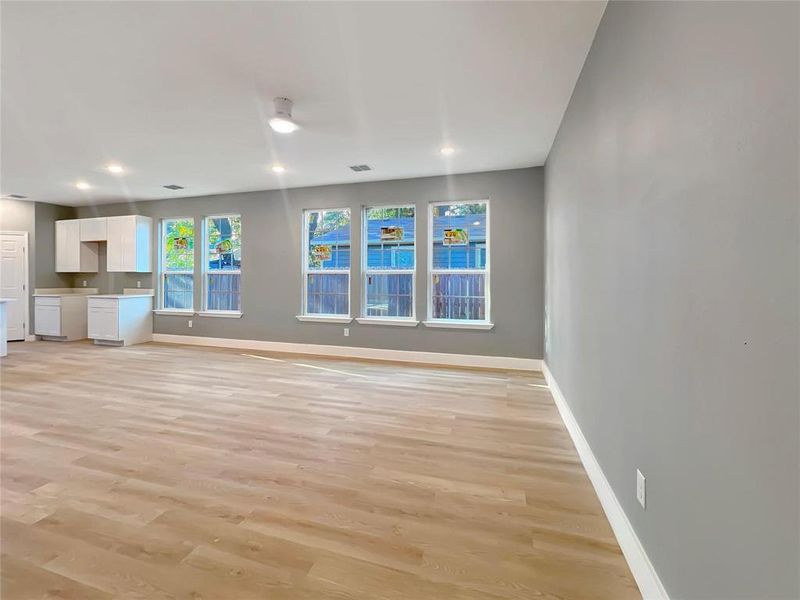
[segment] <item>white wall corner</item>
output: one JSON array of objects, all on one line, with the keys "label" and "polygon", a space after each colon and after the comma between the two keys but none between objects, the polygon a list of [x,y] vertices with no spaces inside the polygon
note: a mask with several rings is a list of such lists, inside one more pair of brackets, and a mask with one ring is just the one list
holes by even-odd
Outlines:
[{"label": "white wall corner", "polygon": [[563,394],[546,363],[542,360],[542,370],[562,419],[570,435],[585,469],[597,494],[619,544],[639,588],[644,600],[669,600],[669,597],[657,573],[600,466],[578,424]]},{"label": "white wall corner", "polygon": [[536,371],[542,371],[542,361],[538,359],[425,352],[343,346],[249,340],[154,333],[152,342],[170,343],[213,347],[255,350],[345,358],[377,360],[444,366]]}]

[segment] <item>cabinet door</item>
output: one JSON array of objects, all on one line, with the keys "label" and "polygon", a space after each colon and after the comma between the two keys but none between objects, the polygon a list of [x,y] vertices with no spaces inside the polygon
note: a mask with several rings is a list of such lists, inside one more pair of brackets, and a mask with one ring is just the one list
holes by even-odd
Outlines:
[{"label": "cabinet door", "polygon": [[98,307],[90,307],[88,310],[88,321],[87,326],[89,338],[105,340],[118,340],[118,313],[116,308]]},{"label": "cabinet door", "polygon": [[122,234],[122,217],[109,217],[107,220],[107,234],[108,238],[107,249],[107,272],[119,272],[124,270],[122,262],[123,258],[122,248],[123,242],[121,238]]},{"label": "cabinet door", "polygon": [[79,220],[65,220],[61,221],[56,221],[56,272],[80,272],[80,255],[81,251],[80,242],[80,224]]},{"label": "cabinet door", "polygon": [[136,272],[136,216],[122,216],[120,217],[108,217],[107,222],[108,241],[107,248],[107,272]]},{"label": "cabinet door", "polygon": [[60,306],[48,305],[42,305],[38,303],[35,306],[35,334],[39,335],[56,336],[61,336],[61,325],[60,321],[61,311]]},{"label": "cabinet door", "polygon": [[104,216],[97,218],[90,218],[80,219],[80,242],[93,241],[103,241],[107,240],[107,220]]}]

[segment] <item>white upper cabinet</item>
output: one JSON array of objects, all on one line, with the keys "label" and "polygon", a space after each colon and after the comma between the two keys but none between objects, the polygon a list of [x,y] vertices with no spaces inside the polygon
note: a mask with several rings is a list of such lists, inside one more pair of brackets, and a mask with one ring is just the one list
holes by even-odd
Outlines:
[{"label": "white upper cabinet", "polygon": [[80,239],[82,242],[101,241],[107,241],[107,219],[104,217],[99,217],[97,218],[91,218],[79,219],[80,227]]},{"label": "white upper cabinet", "polygon": [[107,260],[106,271],[111,272],[152,272],[151,247],[152,218],[136,215],[127,216],[92,218],[56,221],[56,272],[98,272],[98,242],[107,242]]},{"label": "white upper cabinet", "polygon": [[56,272],[70,272],[85,273],[98,271],[98,250],[97,243],[87,243],[81,242],[81,234],[80,219],[55,221],[56,233],[55,254]]},{"label": "white upper cabinet", "polygon": [[110,217],[106,218],[107,238],[107,272],[151,272],[152,268],[151,249],[152,218],[136,215]]}]

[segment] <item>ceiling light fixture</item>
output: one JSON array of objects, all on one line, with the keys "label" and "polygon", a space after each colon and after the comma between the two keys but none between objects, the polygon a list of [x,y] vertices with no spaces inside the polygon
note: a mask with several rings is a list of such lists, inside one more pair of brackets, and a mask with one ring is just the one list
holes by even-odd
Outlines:
[{"label": "ceiling light fixture", "polygon": [[275,131],[279,133],[291,133],[297,130],[299,126],[295,122],[292,118],[292,110],[293,102],[291,99],[283,97],[276,97],[274,100],[275,112],[275,116],[269,120],[270,127]]},{"label": "ceiling light fixture", "polygon": [[271,168],[272,171],[277,174],[280,174],[285,172],[285,167],[282,165],[278,164],[274,164]]},{"label": "ceiling light fixture", "polygon": [[455,153],[455,149],[453,146],[447,145],[440,148],[440,153],[444,156],[450,156],[454,154]]},{"label": "ceiling light fixture", "polygon": [[75,187],[78,189],[82,190],[86,190],[90,189],[91,185],[84,181],[79,181],[75,183]]},{"label": "ceiling light fixture", "polygon": [[124,168],[121,165],[114,163],[107,165],[106,169],[111,173],[114,174],[120,174],[124,172]]}]

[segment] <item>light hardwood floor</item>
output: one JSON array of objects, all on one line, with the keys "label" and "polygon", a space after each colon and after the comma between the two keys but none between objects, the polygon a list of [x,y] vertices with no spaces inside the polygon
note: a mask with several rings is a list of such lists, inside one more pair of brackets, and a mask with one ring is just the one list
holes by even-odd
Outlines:
[{"label": "light hardwood floor", "polygon": [[641,597],[541,376],[525,373],[464,371],[152,344],[120,348],[97,347],[86,343],[13,343],[0,371],[2,434],[2,599],[75,598],[207,599],[432,600],[465,599],[622,600]]}]

